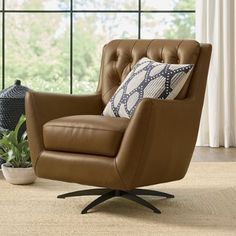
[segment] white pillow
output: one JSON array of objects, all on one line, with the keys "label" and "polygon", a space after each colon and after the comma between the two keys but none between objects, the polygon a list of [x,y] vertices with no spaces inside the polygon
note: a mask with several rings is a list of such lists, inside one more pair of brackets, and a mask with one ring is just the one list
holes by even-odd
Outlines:
[{"label": "white pillow", "polygon": [[145,98],[174,99],[178,95],[192,70],[193,66],[192,64],[169,64],[156,62],[148,58],[144,57],[138,61],[130,72],[121,84],[106,106],[103,112],[104,116],[118,117],[122,117],[131,118],[137,106],[141,99]]}]

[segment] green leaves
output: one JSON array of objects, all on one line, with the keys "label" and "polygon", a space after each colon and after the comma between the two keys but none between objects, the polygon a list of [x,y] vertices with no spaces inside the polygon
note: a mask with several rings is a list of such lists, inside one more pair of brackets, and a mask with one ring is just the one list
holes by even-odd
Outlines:
[{"label": "green leaves", "polygon": [[31,166],[30,156],[29,152],[28,143],[26,132],[25,132],[19,140],[18,136],[20,128],[26,120],[24,115],[21,115],[21,116],[15,128],[15,130],[7,132],[2,133],[2,139],[0,139],[0,154],[1,158],[5,160],[10,166],[15,167],[26,167]]}]

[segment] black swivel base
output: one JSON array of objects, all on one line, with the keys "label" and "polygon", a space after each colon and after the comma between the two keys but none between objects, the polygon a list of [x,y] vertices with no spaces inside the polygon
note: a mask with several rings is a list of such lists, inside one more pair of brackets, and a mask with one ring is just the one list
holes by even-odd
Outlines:
[{"label": "black swivel base", "polygon": [[63,198],[80,196],[93,195],[101,195],[93,201],[86,207],[82,210],[81,214],[83,214],[87,213],[90,209],[103,202],[114,197],[122,197],[139,204],[152,210],[156,213],[161,213],[161,211],[150,203],[145,200],[137,195],[147,195],[163,197],[170,198],[174,198],[174,195],[169,194],[162,192],[152,190],[142,189],[136,189],[128,191],[118,190],[113,190],[105,188],[100,188],[96,189],[93,189],[83,190],[67,193],[60,195],[57,196],[57,198]]}]

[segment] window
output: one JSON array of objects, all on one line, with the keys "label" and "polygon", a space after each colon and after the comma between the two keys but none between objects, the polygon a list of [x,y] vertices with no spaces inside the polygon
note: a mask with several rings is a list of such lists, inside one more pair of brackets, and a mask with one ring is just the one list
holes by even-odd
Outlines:
[{"label": "window", "polygon": [[22,80],[22,84],[39,91],[43,91],[67,93],[93,93],[96,89],[100,66],[102,47],[105,43],[115,38],[195,38],[195,0],[128,0],[92,0],[88,1],[80,0],[0,0],[0,85],[4,88],[13,84],[16,79]]}]

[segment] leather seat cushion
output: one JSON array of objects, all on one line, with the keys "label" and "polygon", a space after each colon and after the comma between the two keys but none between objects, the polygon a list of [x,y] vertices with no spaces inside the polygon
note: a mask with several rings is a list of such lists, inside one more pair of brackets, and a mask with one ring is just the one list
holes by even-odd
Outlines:
[{"label": "leather seat cushion", "polygon": [[98,115],[78,115],[76,116],[71,116],[55,119],[48,122],[43,126],[43,139],[46,150],[60,151],[76,153],[83,153],[101,155],[114,157],[117,154],[123,135],[129,122],[129,119],[125,118],[106,117]]}]

